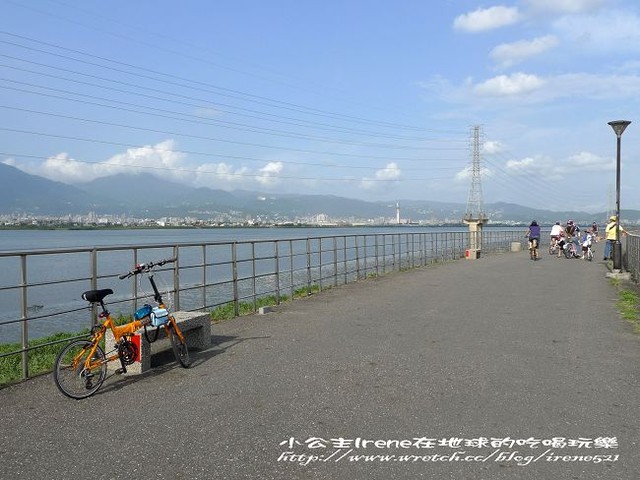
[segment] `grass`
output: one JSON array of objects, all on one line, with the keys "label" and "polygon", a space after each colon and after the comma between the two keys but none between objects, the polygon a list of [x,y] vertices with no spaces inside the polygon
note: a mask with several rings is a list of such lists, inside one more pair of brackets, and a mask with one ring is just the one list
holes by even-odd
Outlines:
[{"label": "grass", "polygon": [[[251,314],[258,310],[261,307],[271,306],[277,304],[276,296],[270,295],[263,297],[256,298],[255,309],[253,302],[241,301],[238,305],[239,316]],[[218,322],[234,318],[235,316],[234,302],[229,302],[213,309],[210,313],[211,321]],[[320,286],[313,284],[310,288],[302,287],[295,290],[293,294],[293,298],[301,298],[320,291]],[[285,302],[289,300],[288,295],[280,295],[280,302]]]},{"label": "grass", "polygon": [[637,292],[629,290],[621,290],[619,293],[619,298],[617,304],[619,309],[620,315],[630,323],[632,324],[635,333],[640,334],[640,296]]},{"label": "grass", "polygon": [[[35,376],[39,374],[51,371],[56,357],[60,351],[66,344],[64,340],[81,335],[88,334],[89,330],[78,333],[72,333],[62,332],[51,335],[47,337],[35,340],[29,342],[29,347],[37,347],[49,343],[59,341],[60,343],[40,347],[34,350],[29,351],[28,367],[30,376]],[[21,364],[22,358],[20,354],[16,354],[0,358],[0,385],[14,382],[22,379],[22,368]],[[0,354],[13,352],[22,348],[20,343],[13,343],[9,344],[0,344]]]}]

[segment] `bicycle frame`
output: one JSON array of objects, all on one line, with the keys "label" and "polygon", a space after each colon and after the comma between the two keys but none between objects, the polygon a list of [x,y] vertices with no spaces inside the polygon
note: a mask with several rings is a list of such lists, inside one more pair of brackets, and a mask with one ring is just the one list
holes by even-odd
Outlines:
[{"label": "bicycle frame", "polygon": [[[104,360],[99,362],[91,361],[99,344],[104,337],[107,329],[110,329],[114,337],[116,344],[125,336],[134,334],[138,330],[143,327],[144,323],[142,321],[136,320],[120,326],[116,326],[109,312],[103,306],[103,311],[99,316],[105,319],[98,329],[93,333],[90,341],[91,345],[85,364],[85,368],[90,369],[97,368],[102,364],[117,360],[121,356],[117,353],[107,356]],[[85,354],[86,350],[82,350],[74,359],[72,363],[74,369],[77,368],[79,359]]]}]

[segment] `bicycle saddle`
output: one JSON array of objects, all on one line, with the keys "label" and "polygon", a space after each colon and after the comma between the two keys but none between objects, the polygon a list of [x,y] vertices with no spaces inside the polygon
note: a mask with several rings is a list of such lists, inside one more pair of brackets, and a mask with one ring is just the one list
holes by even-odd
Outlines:
[{"label": "bicycle saddle", "polygon": [[83,299],[91,303],[100,302],[107,296],[114,293],[112,289],[101,289],[97,290],[92,290],[84,292],[81,296]]}]

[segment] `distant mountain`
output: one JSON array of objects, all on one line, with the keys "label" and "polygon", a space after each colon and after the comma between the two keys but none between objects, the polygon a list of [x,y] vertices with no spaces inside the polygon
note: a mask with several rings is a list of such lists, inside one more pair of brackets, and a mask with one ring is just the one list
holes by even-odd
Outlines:
[{"label": "distant mountain", "polygon": [[[268,218],[290,219],[325,214],[332,218],[361,220],[365,219],[396,218],[396,202],[370,202],[331,195],[276,194],[241,190],[230,192],[217,189],[190,187],[146,174],[135,175],[121,174],[95,180],[79,186],[72,186],[25,173],[11,166],[0,164],[0,213],[8,214],[19,212],[43,215],[85,214],[92,210],[100,214],[110,213],[155,218],[164,216],[210,218],[223,214],[232,214],[241,218],[261,216]],[[534,219],[545,225],[572,219],[584,226],[595,221],[602,223],[606,220],[606,212],[592,214],[585,212],[540,210],[509,203],[495,203],[484,206],[491,223],[519,222],[528,223]],[[466,204],[433,201],[399,200],[402,218],[410,221],[456,222],[464,216]],[[622,212],[628,223],[640,223],[640,210],[626,210]]]},{"label": "distant mountain", "polygon": [[0,163],[0,211],[5,213],[22,212],[45,215],[57,214],[61,212],[86,212],[93,204],[93,196],[78,188],[61,183],[52,181],[39,176],[27,174],[16,168]]}]

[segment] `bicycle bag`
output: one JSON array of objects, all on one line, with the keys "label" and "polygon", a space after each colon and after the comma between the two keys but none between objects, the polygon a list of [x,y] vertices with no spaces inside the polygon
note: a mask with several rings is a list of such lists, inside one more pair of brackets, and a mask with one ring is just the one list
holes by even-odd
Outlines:
[{"label": "bicycle bag", "polygon": [[154,307],[150,315],[151,321],[151,325],[157,327],[164,325],[168,322],[168,312],[165,308]]},{"label": "bicycle bag", "polygon": [[134,317],[135,320],[140,320],[148,316],[152,313],[152,306],[148,304],[145,304],[139,309],[135,312]]}]

